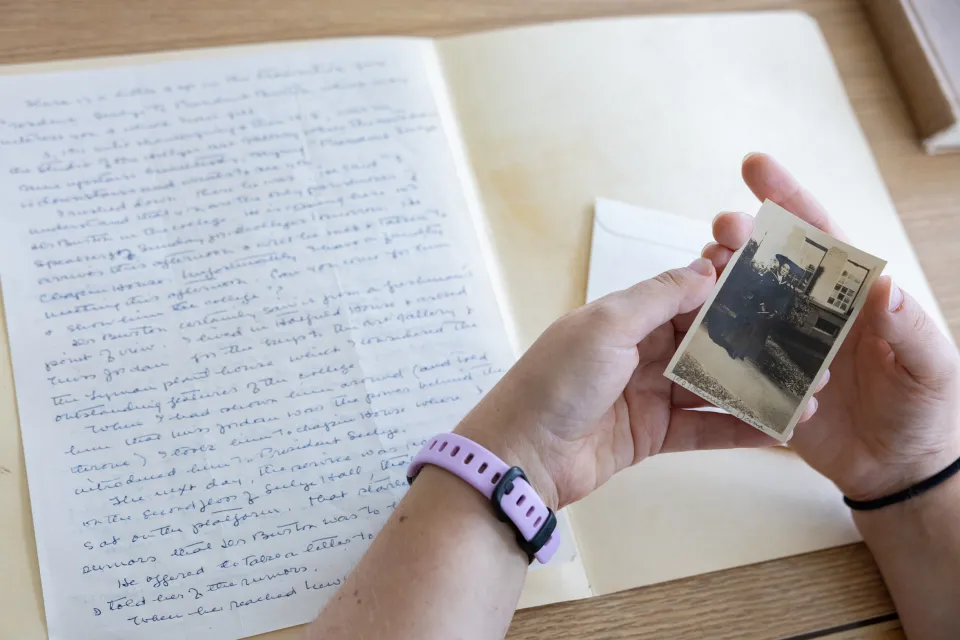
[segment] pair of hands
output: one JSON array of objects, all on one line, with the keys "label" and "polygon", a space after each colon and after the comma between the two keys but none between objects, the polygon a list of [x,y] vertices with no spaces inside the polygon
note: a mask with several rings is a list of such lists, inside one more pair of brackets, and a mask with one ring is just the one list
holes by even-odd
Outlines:
[{"label": "pair of hands", "polygon": [[[688,410],[706,405],[701,399],[662,376],[667,364],[728,261],[752,234],[753,218],[743,213],[721,213],[713,222],[715,242],[704,247],[702,259],[598,300],[564,316],[551,325],[516,364],[455,430],[523,468],[547,504],[557,509],[586,496],[619,471],[657,453],[705,449],[770,446],[777,442],[730,415]],[[817,392],[807,404],[790,446],[818,471],[833,481],[846,496],[862,500],[888,495],[932,475],[960,456],[960,356],[917,303],[885,276],[873,285],[862,311]],[[761,201],[769,199],[829,234],[842,239],[844,235],[814,198],[768,155],[752,154],[743,161],[744,182]]]}]

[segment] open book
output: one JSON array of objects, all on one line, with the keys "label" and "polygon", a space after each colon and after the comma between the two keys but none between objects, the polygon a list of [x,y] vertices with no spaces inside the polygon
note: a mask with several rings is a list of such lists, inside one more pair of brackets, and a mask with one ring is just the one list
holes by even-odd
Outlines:
[{"label": "open book", "polygon": [[[5,367],[0,436],[0,501],[13,516],[0,521],[5,601],[21,615],[6,622],[17,638],[42,638],[44,609],[51,638],[242,637],[307,622],[340,583],[405,490],[404,465],[425,437],[454,425],[550,321],[583,301],[593,198],[600,194],[708,221],[720,209],[757,207],[737,175],[741,156],[758,148],[776,154],[822,197],[859,246],[890,259],[890,270],[928,307],[934,302],[878,174],[817,27],[801,13],[774,13],[597,21],[527,28],[441,40],[371,38],[226,49],[4,69],[0,82],[0,272],[17,398]],[[747,465],[781,465],[788,483],[798,462],[785,453],[743,457],[729,452],[645,463],[569,510],[559,562],[530,574],[522,605],[574,599],[855,540],[848,522],[836,536],[778,536],[779,522],[752,505],[777,487],[750,485]],[[705,539],[732,511],[698,499],[697,482],[740,468],[727,496],[739,520]],[[661,508],[639,510],[637,496],[657,494]],[[30,496],[28,508],[17,428],[17,406]],[[800,518],[846,518],[842,508]]]}]

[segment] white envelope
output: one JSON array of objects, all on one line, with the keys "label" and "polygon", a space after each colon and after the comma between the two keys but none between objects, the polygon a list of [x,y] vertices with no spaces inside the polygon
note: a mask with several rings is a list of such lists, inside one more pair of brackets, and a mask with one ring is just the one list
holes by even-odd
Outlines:
[{"label": "white envelope", "polygon": [[625,204],[603,198],[596,198],[591,246],[591,257],[586,294],[588,302],[613,291],[625,288],[672,268],[685,266],[698,257],[703,246],[712,240],[711,225],[702,221]]}]

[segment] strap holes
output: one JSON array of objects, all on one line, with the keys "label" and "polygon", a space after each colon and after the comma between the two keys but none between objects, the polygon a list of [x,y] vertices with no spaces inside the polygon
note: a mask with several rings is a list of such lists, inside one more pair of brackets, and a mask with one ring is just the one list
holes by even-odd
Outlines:
[{"label": "strap holes", "polygon": [[431,450],[433,450],[437,444],[437,442],[435,439],[431,444],[429,448]]},{"label": "strap holes", "polygon": [[446,447],[448,443],[446,441],[444,442],[443,442],[438,450],[438,452],[442,452]]},{"label": "strap holes", "polygon": [[478,469],[478,473],[483,474],[486,470],[488,468],[488,464],[485,462],[483,462]]},{"label": "strap holes", "polygon": [[459,446],[455,446],[452,450],[450,454],[451,457],[453,457],[457,455],[460,450],[460,448]]},{"label": "strap holes", "polygon": [[543,516],[538,516],[534,523],[534,527],[539,527],[540,524],[543,518],[541,517]]},{"label": "strap holes", "polygon": [[469,464],[472,460],[474,458],[474,454],[470,453],[471,454],[468,454],[464,460],[464,464]]},{"label": "strap holes", "polygon": [[499,472],[494,474],[491,480],[492,483],[495,484],[498,482],[501,476],[501,472],[500,474]]},{"label": "strap holes", "polygon": [[[526,513],[526,517],[529,518],[532,514],[534,512],[535,508],[534,506],[530,506],[527,511]],[[539,519],[538,522],[539,524]]]},{"label": "strap holes", "polygon": [[526,498],[526,494],[520,496],[516,502],[517,506],[521,506],[524,502]]}]

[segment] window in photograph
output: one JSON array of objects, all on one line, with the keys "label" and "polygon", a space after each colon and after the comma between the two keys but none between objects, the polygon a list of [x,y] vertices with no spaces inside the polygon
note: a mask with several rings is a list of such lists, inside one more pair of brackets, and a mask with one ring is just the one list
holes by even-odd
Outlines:
[{"label": "window in photograph", "polygon": [[828,299],[828,304],[842,313],[849,311],[853,305],[855,297],[860,288],[867,273],[865,269],[854,263],[848,262],[847,268],[843,271],[834,287],[834,295]]},{"label": "window in photograph", "polygon": [[789,281],[791,286],[796,290],[801,292],[805,292],[814,275],[817,266],[813,264],[808,264],[803,272],[796,270],[791,271],[791,275]]},{"label": "window in photograph", "polygon": [[815,324],[815,328],[829,335],[834,336],[838,335],[840,327],[833,324],[823,318],[818,318]]}]

